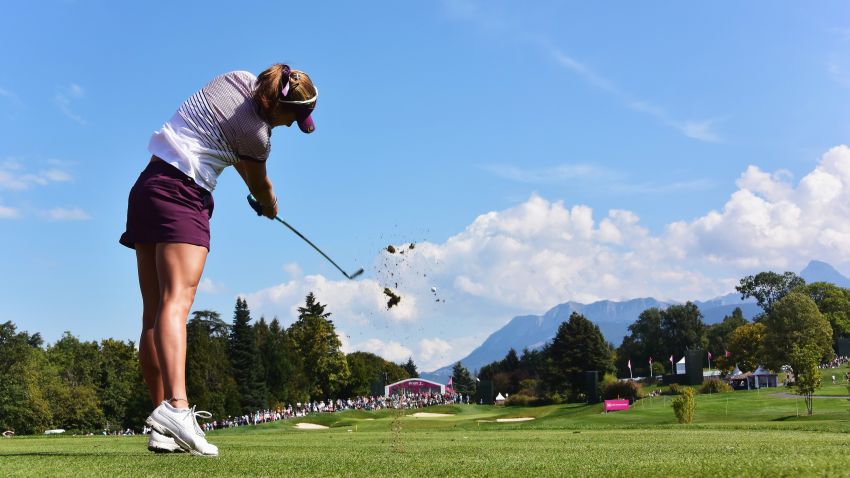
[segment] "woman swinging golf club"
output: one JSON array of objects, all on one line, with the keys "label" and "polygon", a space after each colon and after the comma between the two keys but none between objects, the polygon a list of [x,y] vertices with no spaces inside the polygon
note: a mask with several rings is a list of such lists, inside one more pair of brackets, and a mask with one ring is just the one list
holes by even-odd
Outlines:
[{"label": "woman swinging golf club", "polygon": [[147,447],[154,452],[185,451],[198,455],[218,455],[218,448],[207,441],[195,417],[209,415],[189,407],[185,381],[186,323],[210,246],[209,221],[213,211],[212,193],[218,177],[227,166],[233,165],[261,206],[262,215],[273,219],[278,213],[277,199],[266,171],[272,127],[296,123],[305,134],[315,130],[311,114],[316,105],[317,91],[308,75],[283,64],[275,64],[256,77],[249,72],[235,71],[218,76],[184,102],[173,116],[151,137],[148,147],[153,156],[130,191],[126,229],[119,242],[135,250],[143,305],[143,325],[139,345],[141,367],[155,409],[145,422],[153,429]]}]

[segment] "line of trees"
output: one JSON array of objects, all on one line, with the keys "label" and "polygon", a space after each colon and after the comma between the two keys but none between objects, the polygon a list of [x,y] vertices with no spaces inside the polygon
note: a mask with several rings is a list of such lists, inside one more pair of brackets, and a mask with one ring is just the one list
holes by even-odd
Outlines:
[{"label": "line of trees", "polygon": [[478,374],[481,380],[491,380],[496,391],[509,394],[513,403],[525,405],[529,404],[558,403],[566,401],[582,401],[584,392],[584,371],[596,370],[603,374],[614,372],[614,347],[606,342],[598,326],[581,314],[573,312],[568,320],[562,323],[553,339],[540,349],[535,350],[525,349],[520,357],[513,348],[508,352],[505,358],[482,367]]},{"label": "line of trees", "polygon": [[747,321],[739,307],[717,324],[706,325],[698,307],[691,302],[662,309],[652,308],[645,310],[628,328],[629,334],[616,349],[606,341],[597,326],[576,311],[559,328],[553,340],[538,350],[524,350],[520,357],[512,348],[505,358],[482,367],[478,374],[482,380],[493,380],[494,390],[512,395],[515,403],[544,403],[565,400],[582,400],[585,391],[583,371],[597,370],[602,374],[615,372],[620,377],[661,375],[670,372],[669,356],[680,358],[689,350],[699,349],[713,355],[712,366],[727,374],[737,366],[743,372],[752,371],[761,365],[777,371],[784,367],[792,373],[796,389],[804,398],[811,415],[813,393],[820,385],[819,365],[834,356],[835,339],[850,337],[850,290],[825,282],[807,283],[793,273],[762,272],[742,279],[736,289],[744,299],[753,297],[764,312],[752,321]]},{"label": "line of trees", "polygon": [[[219,313],[208,310],[194,311],[187,323],[187,361],[186,374],[188,394],[192,403],[218,417],[236,416],[262,409],[312,401],[370,395],[384,384],[419,375],[412,358],[400,366],[368,352],[343,353],[331,316],[311,292],[294,322],[285,329],[278,319],[253,321],[246,301],[238,297],[231,324],[222,320]],[[0,323],[0,431],[12,430],[19,434],[40,433],[51,427],[81,432],[138,428],[151,409],[150,399],[142,378],[135,342],[111,339],[85,342],[67,332],[55,343],[46,347],[39,333],[20,332],[12,322]]]}]

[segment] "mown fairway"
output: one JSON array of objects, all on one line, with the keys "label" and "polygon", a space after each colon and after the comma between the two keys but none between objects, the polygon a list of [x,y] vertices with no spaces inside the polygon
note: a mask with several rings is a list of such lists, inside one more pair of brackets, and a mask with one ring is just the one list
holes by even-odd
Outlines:
[{"label": "mown fairway", "polygon": [[[0,469],[4,476],[158,476],[521,476],[850,476],[850,402],[836,397],[816,400],[814,417],[805,417],[802,401],[770,396],[772,392],[741,392],[697,396],[696,423],[686,426],[675,424],[668,396],[644,400],[632,411],[600,414],[601,406],[568,405],[527,408],[472,406],[434,407],[426,411],[454,414],[445,418],[415,418],[392,411],[370,412],[347,412],[308,417],[300,421],[331,426],[329,430],[301,431],[293,429],[294,421],[212,432],[209,439],[220,446],[221,457],[201,458],[184,455],[154,455],[145,450],[145,437],[22,437],[0,440]],[[494,420],[507,417],[536,417],[533,421],[497,424]]]}]

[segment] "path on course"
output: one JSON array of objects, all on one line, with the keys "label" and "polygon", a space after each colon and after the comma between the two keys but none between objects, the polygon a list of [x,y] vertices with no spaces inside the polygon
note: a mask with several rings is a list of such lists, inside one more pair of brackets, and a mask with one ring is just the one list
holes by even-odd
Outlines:
[{"label": "path on course", "polygon": [[[776,393],[770,394],[771,397],[786,398],[804,398],[803,396],[794,394],[786,393]],[[843,399],[850,400],[850,396],[818,396],[816,395],[811,398],[820,399]]]}]

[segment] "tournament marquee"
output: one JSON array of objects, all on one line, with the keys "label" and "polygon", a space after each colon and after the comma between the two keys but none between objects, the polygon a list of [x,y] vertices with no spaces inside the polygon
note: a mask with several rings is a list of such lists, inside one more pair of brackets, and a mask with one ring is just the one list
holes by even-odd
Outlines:
[{"label": "tournament marquee", "polygon": [[413,378],[411,379],[405,379],[385,386],[385,396],[412,394],[416,394],[435,393],[444,394],[446,386],[436,382],[419,378]]}]

